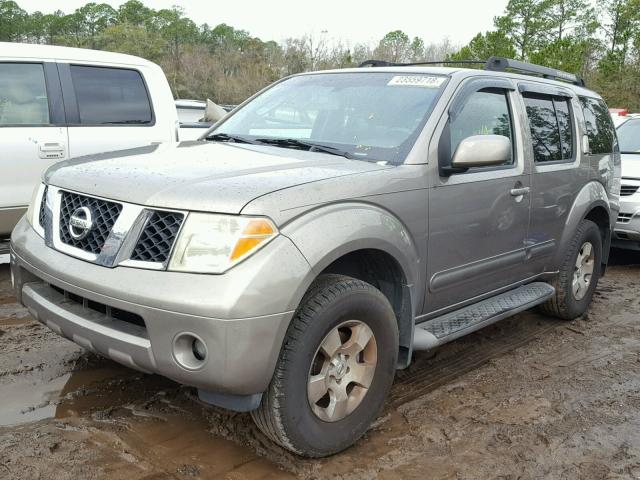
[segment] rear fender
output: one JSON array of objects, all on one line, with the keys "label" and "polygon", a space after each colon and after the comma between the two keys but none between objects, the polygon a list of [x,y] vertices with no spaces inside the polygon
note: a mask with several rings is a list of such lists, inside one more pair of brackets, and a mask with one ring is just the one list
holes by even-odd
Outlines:
[{"label": "rear fender", "polygon": [[569,246],[581,221],[585,219],[595,208],[600,207],[604,208],[609,214],[609,221],[607,228],[609,233],[605,237],[603,243],[603,264],[607,263],[608,259],[612,228],[616,220],[616,212],[612,209],[608,195],[603,185],[599,182],[595,181],[591,181],[582,188],[575,199],[568,215],[566,221],[562,236],[560,240],[554,261],[554,265],[560,265],[564,259],[564,254]]}]

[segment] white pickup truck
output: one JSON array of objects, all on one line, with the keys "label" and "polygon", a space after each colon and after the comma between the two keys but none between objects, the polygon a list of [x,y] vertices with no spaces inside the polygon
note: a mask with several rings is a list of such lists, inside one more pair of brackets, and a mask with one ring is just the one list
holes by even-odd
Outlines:
[{"label": "white pickup truck", "polygon": [[100,51],[30,44],[0,43],[0,256],[8,244],[4,243],[19,219],[25,212],[35,185],[39,183],[42,172],[54,163],[86,155],[168,142],[197,139],[205,130],[193,124],[180,132],[178,115],[171,90],[162,69],[156,64],[134,56]]}]

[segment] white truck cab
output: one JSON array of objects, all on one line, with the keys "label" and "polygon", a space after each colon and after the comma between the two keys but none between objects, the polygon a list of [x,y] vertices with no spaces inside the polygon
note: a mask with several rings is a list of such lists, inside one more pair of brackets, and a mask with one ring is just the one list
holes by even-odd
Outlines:
[{"label": "white truck cab", "polygon": [[178,140],[178,118],[172,94],[164,73],[158,65],[138,57],[116,53],[64,47],[0,42],[0,173],[0,251],[3,239],[7,239],[16,223],[26,210],[34,187],[39,183],[42,172],[54,163],[75,157]]}]

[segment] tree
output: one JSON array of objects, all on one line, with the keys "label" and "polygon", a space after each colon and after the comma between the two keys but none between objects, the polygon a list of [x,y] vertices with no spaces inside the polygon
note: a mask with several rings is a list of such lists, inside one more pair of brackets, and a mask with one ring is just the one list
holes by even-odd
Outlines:
[{"label": "tree", "polygon": [[561,41],[567,37],[573,37],[578,31],[582,33],[589,30],[593,33],[598,24],[595,18],[595,11],[587,0],[551,0],[549,4],[547,13],[549,16],[549,26],[552,32],[551,39]]},{"label": "tree", "polygon": [[0,0],[0,41],[5,41],[12,42],[21,40],[26,32],[27,20],[28,17],[27,12],[20,8],[16,2],[9,0]]},{"label": "tree", "polygon": [[464,47],[454,54],[450,56],[450,60],[475,60],[484,61],[488,59],[492,56],[497,56],[511,58],[516,57],[516,52],[515,47],[512,41],[504,32],[498,31],[491,32],[479,33]]},{"label": "tree", "polygon": [[147,7],[139,0],[129,0],[118,7],[116,18],[117,18],[117,23],[124,23],[140,27],[149,24],[154,14],[153,10]]},{"label": "tree", "polygon": [[491,56],[516,57],[555,68],[582,74],[590,85],[614,105],[640,110],[640,0],[509,0],[503,14],[494,19],[495,29],[479,34],[461,48],[447,40],[428,42],[422,37],[410,37],[401,30],[390,31],[376,44],[353,44],[328,38],[326,32],[289,39],[282,42],[264,41],[243,30],[230,25],[198,25],[179,8],[156,10],[145,5],[143,0],[127,0],[116,9],[102,3],[89,3],[72,12],[50,11],[26,13],[15,0],[0,0],[0,41],[28,42],[96,48],[128,53],[147,58],[162,65],[175,95],[202,98],[209,97],[220,103],[233,103],[242,100],[281,76],[310,70],[351,67],[373,58],[396,62],[452,60],[485,60]]},{"label": "tree", "polygon": [[155,62],[161,62],[167,49],[166,42],[158,33],[147,30],[144,26],[127,23],[120,23],[109,27],[102,32],[99,39],[100,46],[105,50],[129,54],[142,57]]},{"label": "tree", "polygon": [[607,45],[607,52],[601,63],[604,71],[611,72],[620,70],[627,61],[631,49],[637,44],[640,33],[640,0],[605,0],[600,3],[600,14],[603,19],[602,24],[602,28],[605,34],[605,41]]},{"label": "tree", "polygon": [[97,36],[113,23],[116,17],[116,12],[109,4],[103,4],[89,3],[75,11],[74,17],[79,27],[79,31],[83,33],[85,38],[85,42],[80,42],[80,44],[85,44],[94,49],[97,47]]},{"label": "tree", "polygon": [[410,41],[408,35],[400,30],[396,30],[388,33],[382,38],[374,52],[375,57],[382,60],[386,60],[392,62],[404,62],[409,59],[410,51]]},{"label": "tree", "polygon": [[551,24],[549,20],[549,12],[551,5],[551,0],[509,0],[503,16],[494,18],[494,22],[497,30],[506,36],[512,41],[516,48],[518,58],[524,60],[528,60],[530,55],[544,42],[550,28]]}]

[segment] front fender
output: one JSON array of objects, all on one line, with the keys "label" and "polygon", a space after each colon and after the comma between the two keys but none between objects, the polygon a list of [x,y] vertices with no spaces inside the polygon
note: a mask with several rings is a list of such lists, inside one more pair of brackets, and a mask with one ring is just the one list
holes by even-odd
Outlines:
[{"label": "front fender", "polygon": [[[561,265],[564,258],[564,254],[569,246],[579,224],[594,208],[601,207],[605,209],[608,213],[609,219],[609,233],[616,221],[617,213],[612,206],[607,192],[602,184],[597,181],[591,181],[583,186],[574,201],[567,216],[554,261],[554,265]],[[604,262],[606,263],[608,256],[608,245],[611,240],[607,238],[603,246]]]},{"label": "front fender", "polygon": [[306,281],[305,291],[319,273],[339,258],[351,252],[364,249],[374,249],[386,252],[396,260],[402,269],[411,294],[412,313],[415,314],[420,299],[416,292],[422,292],[423,277],[421,273],[423,269],[415,242],[406,226],[395,216],[388,211],[374,205],[358,202],[346,202],[321,207],[307,213],[283,227],[281,233],[291,239],[311,265],[312,273]]}]

